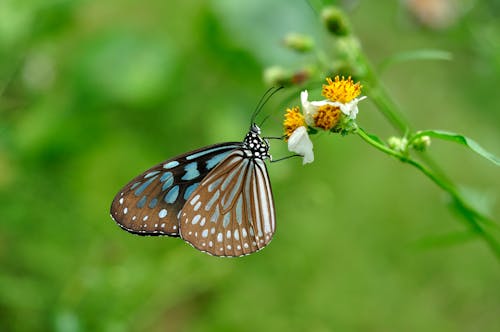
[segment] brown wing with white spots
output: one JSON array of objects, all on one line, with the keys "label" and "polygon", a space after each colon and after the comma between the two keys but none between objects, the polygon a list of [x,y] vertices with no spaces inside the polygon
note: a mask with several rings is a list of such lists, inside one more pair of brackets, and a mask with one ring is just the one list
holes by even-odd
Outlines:
[{"label": "brown wing with white spots", "polygon": [[275,229],[275,213],[271,187],[265,163],[261,158],[251,158],[242,150],[236,150],[228,155],[221,163],[202,180],[199,186],[190,197],[181,211],[179,226],[181,237],[197,249],[216,256],[239,256],[251,254],[265,247],[272,239]]},{"label": "brown wing with white spots", "polygon": [[235,143],[231,142],[210,146],[181,155],[158,164],[132,180],[115,196],[111,206],[111,216],[117,223],[121,227],[129,232],[141,235],[160,235],[179,236],[179,227],[178,217],[180,211],[189,197],[195,190],[203,178],[214,168],[232,151],[240,147],[242,143]]}]

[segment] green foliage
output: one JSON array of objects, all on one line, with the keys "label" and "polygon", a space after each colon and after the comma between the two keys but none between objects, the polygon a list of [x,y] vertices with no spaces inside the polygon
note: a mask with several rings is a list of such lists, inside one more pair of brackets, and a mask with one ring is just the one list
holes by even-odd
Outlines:
[{"label": "green foliage", "polygon": [[[239,140],[244,136],[252,111],[265,89],[261,73],[266,66],[281,65],[314,74],[307,64],[316,59],[314,54],[299,55],[288,51],[280,42],[289,31],[314,36],[315,44],[329,48],[318,14],[304,1],[136,1],[0,0],[0,331],[355,331],[378,330],[455,331],[496,331],[499,324],[500,296],[498,263],[478,240],[474,230],[461,227],[442,203],[449,201],[429,180],[359,143],[353,135],[342,137],[328,133],[314,136],[316,162],[303,168],[300,161],[293,159],[269,165],[277,211],[277,233],[272,243],[260,253],[239,259],[218,259],[195,251],[178,239],[137,237],[120,230],[109,217],[109,205],[117,190],[134,176],[154,164],[182,152],[215,142]],[[358,35],[366,53],[376,64],[403,50],[438,49],[454,54],[451,61],[407,61],[384,73],[383,84],[419,128],[438,127],[467,134],[498,155],[499,102],[495,92],[500,85],[498,39],[499,24],[491,2],[477,2],[451,27],[440,31],[420,29],[397,8],[399,2],[365,1],[349,12],[351,32]],[[499,180],[497,168],[447,144],[436,145],[430,151],[456,181],[498,197]],[[263,128],[265,135],[280,136],[283,109],[299,95],[291,88],[269,102],[263,113],[272,115]],[[360,108],[360,124],[383,137],[395,135],[369,103]],[[276,159],[287,155],[286,143],[272,141],[271,152]],[[488,215],[498,221],[499,205],[494,200]],[[489,225],[488,232],[497,239],[499,230]],[[342,67],[325,59],[328,66],[335,71]],[[322,76],[311,76],[321,85]],[[372,85],[366,91],[381,92]]]},{"label": "green foliage", "polygon": [[440,130],[425,130],[419,132],[410,139],[410,143],[423,136],[428,136],[450,141],[458,143],[462,145],[466,146],[476,153],[494,163],[495,165],[500,166],[500,159],[491,153],[487,151],[482,147],[475,141],[463,135],[451,132]]}]

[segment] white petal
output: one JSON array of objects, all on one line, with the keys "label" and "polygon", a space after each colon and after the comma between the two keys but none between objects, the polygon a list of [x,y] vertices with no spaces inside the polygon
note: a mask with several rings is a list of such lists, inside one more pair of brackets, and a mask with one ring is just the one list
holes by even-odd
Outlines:
[{"label": "white petal", "polygon": [[307,133],[307,127],[301,126],[296,129],[292,134],[288,140],[288,147],[289,151],[296,153],[303,156],[303,164],[310,163],[314,161],[313,145]]},{"label": "white petal", "polygon": [[343,104],[341,104],[340,108],[343,113],[347,115],[350,119],[355,119],[359,111],[357,105],[359,101],[366,99],[366,96],[361,96],[363,97],[353,99],[353,100],[347,103]]},{"label": "white petal", "polygon": [[305,120],[308,125],[310,126],[314,126],[314,116],[317,112],[319,106],[315,105],[316,102],[309,102],[308,99],[308,92],[309,91],[305,90],[301,92],[301,102]]}]

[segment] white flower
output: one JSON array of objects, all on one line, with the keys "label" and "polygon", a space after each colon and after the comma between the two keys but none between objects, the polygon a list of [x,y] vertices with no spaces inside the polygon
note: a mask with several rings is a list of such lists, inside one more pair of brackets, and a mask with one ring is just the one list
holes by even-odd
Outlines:
[{"label": "white flower", "polygon": [[334,102],[329,100],[315,101],[308,101],[308,90],[301,91],[301,101],[305,119],[306,123],[310,126],[314,127],[314,116],[318,111],[319,107],[326,105],[330,105],[335,107],[339,107],[342,113],[344,113],[347,117],[351,119],[355,119],[358,113],[358,102],[367,98],[365,95],[359,98],[355,98],[348,103]]},{"label": "white flower", "polygon": [[306,126],[300,126],[292,133],[288,140],[288,150],[303,156],[303,164],[310,163],[314,161],[313,145],[308,135]]}]

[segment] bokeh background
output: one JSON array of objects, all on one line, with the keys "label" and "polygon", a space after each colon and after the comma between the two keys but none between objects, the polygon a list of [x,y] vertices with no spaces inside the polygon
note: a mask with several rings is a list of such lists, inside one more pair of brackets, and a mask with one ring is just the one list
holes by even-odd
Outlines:
[{"label": "bokeh background", "polygon": [[[138,237],[120,230],[108,215],[111,200],[122,185],[147,168],[174,155],[212,143],[243,139],[253,109],[264,91],[263,70],[274,64],[297,69],[312,60],[284,48],[282,39],[287,32],[309,33],[322,48],[324,31],[317,14],[321,1],[277,0],[271,1],[51,0],[1,0],[0,5],[0,331],[470,331],[500,331],[500,264],[485,244],[467,233],[467,228],[447,205],[447,196],[420,173],[374,150],[355,136],[315,135],[316,162],[303,167],[297,158],[269,166],[276,203],[278,230],[272,243],[258,254],[236,259],[219,259],[198,252],[178,239]],[[413,61],[387,67],[381,79],[415,128],[452,130],[472,137],[494,153],[499,154],[500,12],[498,1],[443,1],[451,6],[438,7],[430,1],[335,1],[346,10],[369,58],[376,65],[398,52],[425,48],[451,51],[452,61]],[[476,205],[498,222],[500,214],[498,170],[490,163],[458,145],[434,141],[431,153],[450,177],[461,184]],[[367,131],[386,137],[395,133],[369,100],[361,105],[359,122]],[[280,135],[284,98],[290,90],[270,101],[263,112],[272,115],[263,128],[266,135]],[[271,142],[274,157],[287,155],[285,143]]]}]

